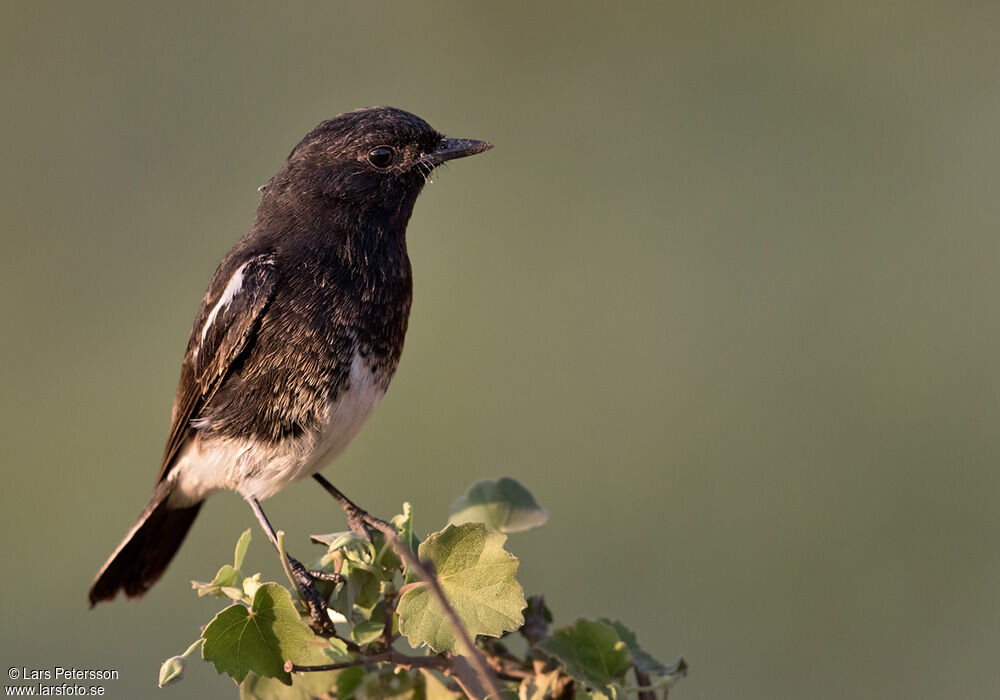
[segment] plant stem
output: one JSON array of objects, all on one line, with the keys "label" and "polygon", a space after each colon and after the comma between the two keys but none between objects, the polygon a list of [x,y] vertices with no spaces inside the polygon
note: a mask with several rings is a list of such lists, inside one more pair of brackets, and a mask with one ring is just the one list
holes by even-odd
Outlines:
[{"label": "plant stem", "polygon": [[299,593],[300,597],[305,601],[306,597],[301,588],[297,580],[294,576],[284,546],[284,537],[285,533],[282,529],[276,532],[277,542],[277,546],[279,557],[287,578]]},{"label": "plant stem", "polygon": [[204,639],[200,638],[191,644],[188,649],[180,656],[186,658],[204,643]]}]

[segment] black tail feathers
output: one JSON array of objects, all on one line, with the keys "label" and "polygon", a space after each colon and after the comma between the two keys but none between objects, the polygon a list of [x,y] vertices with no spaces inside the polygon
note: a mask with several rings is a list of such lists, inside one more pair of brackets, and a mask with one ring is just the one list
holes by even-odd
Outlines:
[{"label": "black tail feathers", "polygon": [[104,600],[112,600],[121,589],[128,598],[141,597],[159,579],[178,550],[200,509],[200,502],[188,507],[172,508],[168,506],[171,483],[163,480],[159,485],[134,526],[98,573],[89,591],[89,602],[91,607]]}]

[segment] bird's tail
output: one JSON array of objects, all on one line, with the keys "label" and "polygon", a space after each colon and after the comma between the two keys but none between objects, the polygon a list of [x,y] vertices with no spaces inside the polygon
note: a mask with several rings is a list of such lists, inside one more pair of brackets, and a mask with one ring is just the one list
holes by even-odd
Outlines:
[{"label": "bird's tail", "polygon": [[201,502],[181,508],[170,507],[168,503],[172,484],[165,480],[160,482],[136,523],[98,573],[89,591],[90,608],[100,601],[113,599],[121,589],[128,598],[141,597],[161,576],[181,545],[201,506]]}]

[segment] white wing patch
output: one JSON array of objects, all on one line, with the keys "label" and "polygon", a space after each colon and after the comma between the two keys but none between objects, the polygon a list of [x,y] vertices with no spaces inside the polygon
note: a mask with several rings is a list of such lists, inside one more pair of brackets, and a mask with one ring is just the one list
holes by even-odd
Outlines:
[{"label": "white wing patch", "polygon": [[200,344],[204,343],[208,330],[214,321],[217,315],[221,309],[229,304],[242,288],[244,279],[244,270],[251,261],[248,261],[239,267],[231,277],[220,298],[209,314],[202,329]]}]

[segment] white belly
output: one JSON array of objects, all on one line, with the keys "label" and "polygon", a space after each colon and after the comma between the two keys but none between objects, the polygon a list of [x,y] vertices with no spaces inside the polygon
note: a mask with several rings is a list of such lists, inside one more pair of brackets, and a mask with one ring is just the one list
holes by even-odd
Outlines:
[{"label": "white belly", "polygon": [[186,505],[202,500],[217,491],[226,488],[236,490],[246,498],[267,499],[289,484],[318,472],[346,448],[376,407],[384,394],[384,386],[357,355],[352,364],[347,384],[335,401],[328,406],[324,429],[317,435],[286,439],[280,443],[266,443],[254,440],[215,439],[204,441],[197,437],[186,444],[171,471],[175,484],[171,502],[177,506]]}]

